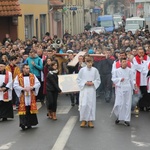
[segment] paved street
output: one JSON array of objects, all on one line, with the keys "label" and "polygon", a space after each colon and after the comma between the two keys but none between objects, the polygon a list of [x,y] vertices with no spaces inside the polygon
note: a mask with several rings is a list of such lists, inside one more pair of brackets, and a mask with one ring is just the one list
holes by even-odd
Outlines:
[{"label": "paved street", "polygon": [[78,106],[72,107],[70,105],[69,97],[65,95],[60,95],[58,102],[58,116],[57,114],[58,119],[57,121],[53,121],[47,118],[45,105],[41,106],[38,102],[39,112],[38,117],[39,123],[37,126],[23,132],[18,126],[18,116],[15,111],[15,118],[6,122],[0,122],[0,150],[8,150],[6,149],[13,150],[150,150],[150,128],[149,130],[150,123],[150,112],[144,112],[140,113],[139,117],[137,118],[133,115],[132,117],[131,126],[127,127],[123,125],[115,125],[115,118],[113,115],[110,119],[110,114],[113,106],[113,102],[109,103],[105,103],[103,99],[97,98],[97,105],[96,122],[94,123],[95,127],[94,129],[86,128],[80,128],[79,116],[78,111]]}]

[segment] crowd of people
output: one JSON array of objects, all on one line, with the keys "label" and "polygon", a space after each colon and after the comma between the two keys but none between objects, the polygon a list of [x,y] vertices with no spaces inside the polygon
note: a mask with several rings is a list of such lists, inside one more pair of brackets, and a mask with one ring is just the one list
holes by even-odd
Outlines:
[{"label": "crowd of people", "polygon": [[[20,127],[23,129],[28,128],[38,123],[36,116],[37,110],[36,105],[36,101],[40,101],[42,104],[46,98],[47,116],[53,120],[57,120],[56,114],[57,106],[57,98],[61,90],[58,85],[58,74],[71,74],[78,73],[79,75],[77,80],[80,88],[81,85],[80,93],[68,93],[71,102],[71,106],[79,105],[81,126],[82,127],[86,126],[86,122],[89,122],[87,126],[94,127],[94,125],[90,123],[95,120],[95,107],[96,103],[92,104],[93,108],[86,106],[86,108],[82,107],[81,98],[82,102],[87,101],[81,96],[86,90],[82,92],[82,82],[87,89],[93,87],[93,91],[96,95],[95,98],[91,92],[93,99],[100,96],[103,91],[106,103],[109,103],[112,98],[113,89],[115,89],[115,102],[113,110],[117,118],[116,124],[123,120],[125,125],[129,126],[130,124],[131,107],[138,106],[140,111],[150,111],[150,105],[149,73],[150,67],[150,36],[149,31],[137,31],[133,35],[131,31],[125,32],[123,29],[119,31],[113,31],[113,33],[101,33],[99,34],[86,30],[82,33],[77,35],[71,35],[66,31],[60,44],[56,44],[57,36],[51,38],[48,31],[40,42],[35,36],[31,40],[21,41],[20,39],[12,40],[8,33],[0,45],[0,76],[2,76],[0,92],[0,117],[4,122],[8,118],[13,118],[12,110],[17,108],[20,115]],[[88,77],[87,73],[82,70],[86,67],[98,70],[99,79],[97,78]],[[86,54],[78,56],[78,63],[73,66],[68,66],[68,63],[72,61],[75,55],[82,51]],[[132,106],[132,98],[136,93],[140,94],[139,99],[134,106]],[[7,107],[4,98],[7,92],[7,103]],[[9,108],[9,112],[5,113],[5,107]],[[89,113],[84,114],[84,109],[89,111]],[[11,109],[10,100],[13,105]],[[89,65],[93,63],[93,68]],[[82,81],[88,78],[86,82]],[[11,86],[13,83],[13,89]],[[86,76],[84,79],[83,75]],[[97,54],[93,56],[92,54]]]}]

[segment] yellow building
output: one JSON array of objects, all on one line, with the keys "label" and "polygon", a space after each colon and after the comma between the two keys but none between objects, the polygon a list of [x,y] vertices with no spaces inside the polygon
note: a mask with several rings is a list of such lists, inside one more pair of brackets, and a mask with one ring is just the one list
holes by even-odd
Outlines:
[{"label": "yellow building", "polygon": [[46,0],[18,0],[20,1],[20,5],[22,14],[22,16],[18,18],[18,38],[22,40],[28,39],[32,39],[33,36],[36,36],[38,40],[41,40],[45,33],[49,31],[49,12],[48,1]]}]

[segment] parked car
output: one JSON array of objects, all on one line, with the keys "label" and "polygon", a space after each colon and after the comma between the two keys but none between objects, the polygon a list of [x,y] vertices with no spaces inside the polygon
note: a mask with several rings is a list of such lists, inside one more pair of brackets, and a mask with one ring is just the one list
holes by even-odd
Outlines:
[{"label": "parked car", "polygon": [[102,33],[106,33],[106,31],[104,27],[92,27],[90,30],[90,32],[94,32],[93,31],[99,34]]},{"label": "parked car", "polygon": [[141,30],[141,28],[139,24],[126,24],[125,28],[125,32],[132,31],[132,32],[134,35],[137,30]]}]

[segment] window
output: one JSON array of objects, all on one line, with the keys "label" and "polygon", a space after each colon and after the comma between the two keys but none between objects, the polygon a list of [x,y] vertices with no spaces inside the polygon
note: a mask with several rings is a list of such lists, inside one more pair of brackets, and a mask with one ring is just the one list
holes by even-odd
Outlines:
[{"label": "window", "polygon": [[103,21],[98,21],[98,26],[105,27],[109,27],[113,26],[113,21],[111,20],[107,20]]},{"label": "window", "polygon": [[46,32],[46,25],[47,21],[46,20],[46,14],[41,14],[40,17],[40,36],[41,40],[42,40]]},{"label": "window", "polygon": [[67,5],[69,5],[69,0],[66,0],[65,3]]},{"label": "window", "polygon": [[24,19],[25,27],[25,39],[32,39],[33,35],[33,30],[34,32],[33,27],[33,15],[25,15]]},{"label": "window", "polygon": [[72,0],[72,5],[76,6],[76,0]]}]

